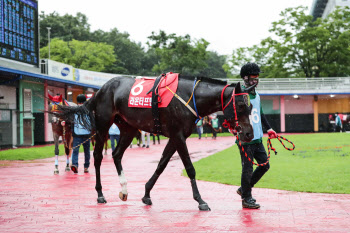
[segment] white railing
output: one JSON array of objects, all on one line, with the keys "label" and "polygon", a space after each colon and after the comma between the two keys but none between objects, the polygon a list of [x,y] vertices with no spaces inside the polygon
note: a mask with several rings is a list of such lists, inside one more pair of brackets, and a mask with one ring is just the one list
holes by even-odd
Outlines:
[{"label": "white railing", "polygon": [[[269,79],[265,79],[261,78],[259,81],[258,89],[260,93],[270,94],[274,93],[278,94],[285,93],[289,94],[298,93],[321,93],[350,93],[350,77],[328,77],[326,78],[287,78]],[[242,79],[228,79],[228,83],[242,82]]]}]

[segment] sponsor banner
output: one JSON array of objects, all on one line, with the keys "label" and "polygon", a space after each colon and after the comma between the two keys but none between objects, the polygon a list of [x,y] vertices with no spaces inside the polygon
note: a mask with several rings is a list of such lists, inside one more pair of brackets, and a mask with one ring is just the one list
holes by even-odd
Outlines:
[{"label": "sponsor banner", "polygon": [[48,76],[49,76],[61,79],[74,81],[73,80],[73,67],[69,65],[51,60],[47,60],[48,66]]},{"label": "sponsor banner", "polygon": [[119,75],[107,73],[97,72],[79,69],[74,69],[74,80],[79,82],[81,83],[94,85],[99,86],[101,86],[109,80],[115,77],[119,76]]}]

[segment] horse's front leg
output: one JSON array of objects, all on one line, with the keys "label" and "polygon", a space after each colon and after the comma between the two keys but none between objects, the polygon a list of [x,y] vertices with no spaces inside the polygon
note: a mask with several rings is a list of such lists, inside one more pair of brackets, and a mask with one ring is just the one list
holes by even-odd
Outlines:
[{"label": "horse's front leg", "polygon": [[53,138],[54,136],[55,152],[55,168],[54,172],[55,176],[57,174],[59,174],[59,168],[58,170],[59,161],[58,163],[59,149],[59,135],[58,135],[54,133],[54,134]]},{"label": "horse's front leg", "polygon": [[95,169],[96,181],[95,190],[96,190],[98,195],[97,202],[100,203],[107,203],[107,202],[104,196],[103,197],[101,181],[100,169],[103,157],[102,153],[104,144],[104,137],[97,133],[95,136],[96,142],[94,151],[93,156],[94,154],[94,165]]},{"label": "horse's front leg", "polygon": [[121,135],[120,140],[116,147],[112,153],[113,159],[118,173],[120,184],[122,189],[119,193],[119,197],[122,201],[126,201],[127,199],[128,194],[127,189],[127,181],[125,176],[123,170],[121,162],[123,155],[125,151],[131,143],[133,139],[137,132],[137,129],[129,129],[122,127],[124,126],[119,126],[121,127]]},{"label": "horse's front leg", "polygon": [[150,196],[150,192],[155,184],[157,180],[162,173],[166,167],[170,159],[175,152],[176,150],[171,138],[170,138],[164,150],[161,158],[158,165],[156,170],[153,175],[147,183],[146,182],[145,189],[145,194],[143,198],[142,199],[143,203],[147,205],[152,205],[152,202]]},{"label": "horse's front leg", "polygon": [[68,172],[71,170],[70,167],[70,157],[72,152],[71,147],[72,149],[72,145],[73,137],[71,135],[68,137],[66,137],[65,151],[66,155],[66,164],[65,171]]},{"label": "horse's front leg", "polygon": [[207,203],[204,201],[202,199],[197,186],[195,177],[196,175],[195,169],[191,161],[188,151],[185,139],[184,137],[177,137],[175,138],[176,142],[175,141],[176,148],[183,163],[187,173],[190,179],[193,193],[193,198],[197,201],[199,205],[198,208],[201,210],[209,211],[210,209]]}]

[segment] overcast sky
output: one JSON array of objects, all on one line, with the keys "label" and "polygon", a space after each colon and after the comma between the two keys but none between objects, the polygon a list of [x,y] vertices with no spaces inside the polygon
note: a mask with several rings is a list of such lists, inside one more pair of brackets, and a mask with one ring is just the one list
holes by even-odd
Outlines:
[{"label": "overcast sky", "polygon": [[177,35],[182,35],[189,34],[193,40],[202,38],[206,40],[210,43],[209,50],[215,51],[222,55],[231,54],[233,49],[241,47],[249,47],[259,42],[270,35],[268,31],[274,21],[280,20],[280,12],[289,7],[305,6],[310,10],[313,0],[175,0],[171,1],[163,0],[99,0],[95,1],[79,0],[60,0],[56,1],[48,0],[39,0],[39,11],[44,11],[46,15],[55,11],[61,15],[68,14],[75,16],[78,11],[86,15],[92,31],[99,29],[104,31],[108,31],[113,28],[117,28],[121,32],[129,32],[131,40],[145,44],[152,31],[158,32],[163,29],[167,34],[174,33]]}]

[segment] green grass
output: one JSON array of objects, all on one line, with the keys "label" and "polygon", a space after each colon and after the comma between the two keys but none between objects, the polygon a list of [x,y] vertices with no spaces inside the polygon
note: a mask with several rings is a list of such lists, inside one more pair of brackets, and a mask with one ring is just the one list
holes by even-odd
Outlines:
[{"label": "green grass", "polygon": [[[21,148],[4,150],[0,151],[0,161],[3,160],[20,160],[22,161],[40,159],[47,158],[55,156],[54,149],[55,151],[55,149],[54,145],[46,145],[38,147]],[[59,155],[65,155],[65,151],[62,142],[59,146]],[[83,147],[81,146],[80,145],[79,152],[83,152]],[[108,142],[108,148],[111,148],[110,141],[109,139]],[[133,145],[137,144],[136,143],[136,139],[133,140]],[[91,144],[90,145],[90,150],[94,150]]]},{"label": "green grass", "polygon": [[[289,151],[284,148],[277,139],[272,140],[272,144],[276,149],[278,153],[276,156],[271,150],[270,169],[258,183],[255,187],[307,192],[332,193],[350,193],[350,134],[344,133],[321,133],[317,134],[311,134],[289,135],[285,137],[292,141],[296,146],[295,151]],[[234,185],[240,186],[241,166],[241,161],[237,145],[194,163],[196,171],[196,179]],[[266,142],[265,137],[263,143],[267,151]],[[291,147],[287,141],[284,145]]]}]

